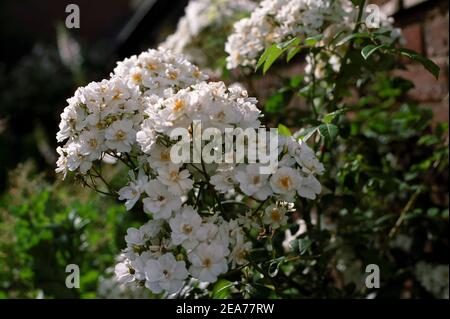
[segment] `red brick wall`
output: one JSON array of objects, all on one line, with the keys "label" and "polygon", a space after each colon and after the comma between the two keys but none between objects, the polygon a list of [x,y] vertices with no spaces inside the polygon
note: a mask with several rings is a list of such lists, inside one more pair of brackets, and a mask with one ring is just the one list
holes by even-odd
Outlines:
[{"label": "red brick wall", "polygon": [[440,66],[441,72],[438,81],[421,66],[407,61],[407,70],[402,70],[397,73],[411,80],[415,85],[415,89],[410,92],[410,97],[424,105],[432,108],[435,114],[435,119],[437,122],[448,121],[449,115],[448,84],[449,64],[449,0],[369,0],[369,3],[379,4],[384,11],[395,18],[396,25],[401,27],[404,37],[406,41],[405,46],[418,52],[431,59]]}]

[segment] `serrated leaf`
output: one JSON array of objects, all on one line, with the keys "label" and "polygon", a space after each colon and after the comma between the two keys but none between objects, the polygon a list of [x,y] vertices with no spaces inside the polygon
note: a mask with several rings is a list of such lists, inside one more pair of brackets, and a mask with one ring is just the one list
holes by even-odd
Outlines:
[{"label": "serrated leaf", "polygon": [[304,255],[308,250],[311,246],[312,245],[312,241],[309,239],[305,238],[303,239],[299,239],[298,242],[299,251],[300,255]]},{"label": "serrated leaf", "polygon": [[230,293],[229,288],[233,286],[234,285],[233,283],[229,281],[224,279],[219,279],[215,284],[212,293],[212,298],[215,299],[227,299],[230,295]]},{"label": "serrated leaf", "polygon": [[333,141],[336,137],[338,133],[338,128],[336,125],[332,124],[323,124],[318,127],[318,128],[320,135],[324,137],[327,141]]},{"label": "serrated leaf", "polygon": [[278,58],[283,52],[282,48],[281,50],[277,45],[273,45],[269,48],[269,52],[267,57],[264,63],[263,70],[264,75],[267,71]]},{"label": "serrated leaf", "polygon": [[361,54],[366,61],[374,52],[375,52],[381,48],[386,47],[388,46],[384,44],[381,45],[370,45],[366,46],[361,50]]},{"label": "serrated leaf", "polygon": [[346,36],[337,43],[337,46],[340,46],[354,39],[363,38],[370,38],[370,35],[367,33],[353,33],[351,34]]},{"label": "serrated leaf", "polygon": [[288,52],[286,57],[286,61],[289,62],[301,51],[301,47],[292,47],[294,48],[290,48]]},{"label": "serrated leaf", "polygon": [[403,48],[399,50],[401,55],[402,55],[420,63],[433,75],[434,75],[436,79],[438,79],[440,71],[440,70],[439,66],[429,59],[423,56],[412,50]]},{"label": "serrated leaf", "polygon": [[305,40],[305,44],[308,46],[313,46],[319,42],[324,37],[323,34],[320,34],[318,35],[306,38]]},{"label": "serrated leaf", "polygon": [[331,113],[325,115],[323,119],[323,122],[327,124],[329,124],[338,116],[346,112],[347,112],[348,108],[344,108],[337,110]]},{"label": "serrated leaf", "polygon": [[279,124],[278,127],[278,133],[283,136],[290,136],[292,135],[289,129],[290,128],[288,128],[284,125],[283,124]]},{"label": "serrated leaf", "polygon": [[285,257],[280,257],[271,261],[268,268],[268,275],[273,278],[274,277],[276,277],[279,271],[281,264],[285,261]]},{"label": "serrated leaf", "polygon": [[318,127],[310,127],[303,130],[302,134],[299,135],[298,138],[306,142],[313,134],[317,131]]},{"label": "serrated leaf", "polygon": [[260,57],[256,66],[255,70],[258,70],[263,64],[263,73],[266,73],[271,66],[279,57],[281,55],[287,50],[298,45],[300,42],[300,38],[292,38],[292,39],[276,44],[274,44],[267,48]]},{"label": "serrated leaf", "polygon": [[255,68],[255,71],[257,71],[260,67],[266,60],[268,56],[270,47],[268,48],[266,48],[266,49],[262,54],[259,59]]},{"label": "serrated leaf", "polygon": [[300,43],[300,39],[298,38],[292,38],[292,39],[276,44],[277,47],[283,50],[287,49],[295,45],[298,45]]}]

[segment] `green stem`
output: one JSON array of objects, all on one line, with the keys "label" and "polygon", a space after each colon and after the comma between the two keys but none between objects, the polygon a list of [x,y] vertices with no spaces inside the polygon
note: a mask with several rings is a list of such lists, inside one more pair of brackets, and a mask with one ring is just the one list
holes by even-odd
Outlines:
[{"label": "green stem", "polygon": [[[339,84],[342,78],[344,73],[343,71],[347,65],[347,62],[350,56],[350,54],[354,47],[354,38],[350,42],[343,59],[342,58],[342,63],[341,68],[335,80],[335,86],[332,99],[329,104],[329,108],[328,111],[332,111],[336,110],[336,101],[340,95],[339,88]],[[363,16],[366,0],[360,0],[359,5],[359,9],[356,21],[355,22],[355,26],[351,34],[356,34],[359,30],[361,24],[361,20]],[[345,83],[342,84],[345,86]]]}]

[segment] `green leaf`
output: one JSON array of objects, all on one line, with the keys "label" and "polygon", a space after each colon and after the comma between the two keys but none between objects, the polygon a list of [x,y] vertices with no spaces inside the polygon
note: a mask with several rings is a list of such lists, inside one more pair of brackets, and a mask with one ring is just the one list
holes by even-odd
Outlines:
[{"label": "green leaf", "polygon": [[311,246],[312,244],[312,240],[305,238],[304,239],[300,239],[298,240],[298,244],[300,255],[304,255],[308,250]]},{"label": "green leaf", "polygon": [[285,261],[285,257],[280,257],[270,261],[270,263],[268,269],[268,275],[273,278],[274,277],[276,277],[279,271],[281,264]]},{"label": "green leaf", "polygon": [[313,134],[317,131],[318,127],[307,127],[309,128],[302,129],[301,134],[300,132],[297,136],[299,141],[300,138],[301,140],[306,142]]},{"label": "green leaf", "polygon": [[427,209],[427,216],[432,217],[437,217],[440,213],[439,209],[435,207],[434,207]]},{"label": "green leaf", "polygon": [[320,134],[328,141],[333,141],[336,137],[338,133],[338,128],[336,125],[332,124],[323,124],[318,127],[318,129]]},{"label": "green leaf", "polygon": [[292,135],[289,129],[290,128],[288,128],[284,125],[283,124],[279,124],[278,127],[278,133],[283,136],[290,136]]},{"label": "green leaf", "polygon": [[264,75],[267,71],[278,58],[283,52],[282,48],[281,50],[277,45],[273,45],[269,48],[269,52],[267,57],[264,63],[263,70]]},{"label": "green leaf", "polygon": [[260,57],[256,66],[255,71],[258,70],[261,65],[263,65],[263,64],[266,60],[269,54],[269,50],[270,48],[271,47],[267,48],[266,49]]},{"label": "green leaf", "polygon": [[366,60],[375,52],[381,48],[385,47],[389,47],[387,45],[383,44],[381,45],[369,45],[364,47],[361,51],[361,53],[364,59]]},{"label": "green leaf", "polygon": [[286,58],[286,62],[290,62],[290,60],[291,60],[301,51],[301,47],[292,47],[294,48],[290,48],[287,54]]},{"label": "green leaf", "polygon": [[351,34],[346,36],[337,43],[337,46],[340,46],[352,40],[360,38],[370,38],[370,34],[368,33],[353,33]]},{"label": "green leaf", "polygon": [[324,35],[322,34],[320,34],[318,35],[306,38],[305,40],[305,44],[308,46],[313,46],[318,43],[322,38],[323,40]]},{"label": "green leaf", "polygon": [[274,62],[286,51],[290,48],[297,46],[300,42],[299,38],[295,38],[276,44],[274,44],[267,48],[264,52],[260,57],[256,66],[257,71],[263,64],[263,73],[265,74]]},{"label": "green leaf", "polygon": [[292,39],[282,42],[278,44],[276,44],[277,47],[283,50],[285,50],[293,46],[295,46],[299,44],[300,43],[300,39],[298,38],[292,38]]},{"label": "green leaf", "polygon": [[440,71],[440,68],[434,62],[412,50],[403,48],[399,50],[401,55],[418,62],[422,64],[431,74],[435,76],[436,79],[438,79]]},{"label": "green leaf", "polygon": [[230,289],[228,289],[234,285],[232,282],[224,279],[219,279],[215,284],[212,293],[212,298],[215,299],[227,299],[230,295]]},{"label": "green leaf", "polygon": [[343,108],[338,110],[337,110],[331,113],[325,115],[323,119],[323,122],[327,124],[329,124],[338,116],[348,111],[348,108]]},{"label": "green leaf", "polygon": [[275,113],[281,110],[284,102],[285,100],[283,92],[278,92],[268,98],[264,106],[264,111],[267,113]]}]

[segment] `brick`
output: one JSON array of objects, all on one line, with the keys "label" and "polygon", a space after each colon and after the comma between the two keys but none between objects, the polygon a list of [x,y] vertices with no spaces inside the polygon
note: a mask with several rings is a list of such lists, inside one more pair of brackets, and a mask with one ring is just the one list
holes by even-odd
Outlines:
[{"label": "brick", "polygon": [[424,2],[428,1],[430,0],[403,0],[403,7],[406,9],[413,7]]},{"label": "brick", "polygon": [[433,119],[432,124],[436,124],[446,122],[450,121],[449,120],[449,102],[448,98],[449,97],[445,98],[440,102],[424,102],[422,106],[430,108],[433,112]]},{"label": "brick", "polygon": [[428,57],[437,57],[448,56],[449,50],[449,32],[448,34],[449,26],[449,22],[448,11],[446,15],[440,15],[438,14],[433,17],[426,20],[424,28],[425,32],[425,42],[427,54]]},{"label": "brick", "polygon": [[404,46],[409,49],[413,50],[421,54],[424,54],[424,47],[423,34],[422,25],[419,23],[413,23],[415,24],[408,25],[402,29],[402,33],[404,37],[406,42]]},{"label": "brick", "polygon": [[448,67],[446,59],[435,59],[435,62],[441,67],[441,72],[438,80],[435,79],[423,66],[416,63],[407,65],[405,70],[398,70],[394,72],[397,75],[412,81],[415,86],[416,87],[409,92],[409,97],[414,100],[420,102],[441,102],[448,94]]}]

